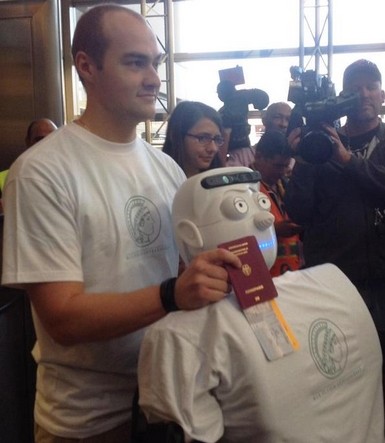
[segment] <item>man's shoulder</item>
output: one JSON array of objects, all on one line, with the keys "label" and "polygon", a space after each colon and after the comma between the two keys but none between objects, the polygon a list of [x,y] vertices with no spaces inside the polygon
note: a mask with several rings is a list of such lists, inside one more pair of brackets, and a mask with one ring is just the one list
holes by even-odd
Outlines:
[{"label": "man's shoulder", "polygon": [[378,142],[375,146],[373,152],[373,157],[372,157],[376,163],[383,165],[385,160],[385,123],[381,121],[379,125],[378,130],[376,134],[376,137]]},{"label": "man's shoulder", "polygon": [[180,167],[169,155],[165,153],[159,148],[153,146],[147,142],[141,139],[138,139],[137,142],[143,144],[146,151],[146,155],[150,157],[157,163],[165,168],[165,170],[169,171],[173,177],[178,177],[182,181],[184,181],[186,177],[183,171]]},{"label": "man's shoulder", "polygon": [[381,141],[385,141],[385,122],[383,122],[381,121],[379,125],[378,132],[377,131],[377,136],[380,140]]},{"label": "man's shoulder", "polygon": [[81,152],[78,148],[71,130],[70,125],[64,125],[56,130],[34,145],[23,152],[16,160],[11,167],[11,169],[26,170],[36,170],[36,168],[42,168],[46,165],[50,167],[60,167],[61,162],[65,159],[66,163],[71,160],[71,155],[69,155],[69,150],[74,151],[77,155],[72,156],[74,162],[76,162]]},{"label": "man's shoulder", "polygon": [[163,162],[170,164],[177,165],[177,163],[167,154],[162,151],[162,149],[152,145],[148,142],[142,139],[137,139],[138,143],[143,143],[143,144],[146,148],[149,154],[150,155],[155,157],[159,159]]}]

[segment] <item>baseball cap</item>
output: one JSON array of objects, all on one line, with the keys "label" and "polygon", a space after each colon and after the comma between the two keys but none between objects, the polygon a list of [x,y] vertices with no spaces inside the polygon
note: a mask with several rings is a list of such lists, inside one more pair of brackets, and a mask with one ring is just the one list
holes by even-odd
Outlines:
[{"label": "baseball cap", "polygon": [[355,77],[360,74],[364,74],[369,75],[373,78],[374,81],[382,82],[381,74],[376,64],[365,59],[359,59],[351,64],[345,69],[343,77],[343,88],[345,89],[352,80]]}]

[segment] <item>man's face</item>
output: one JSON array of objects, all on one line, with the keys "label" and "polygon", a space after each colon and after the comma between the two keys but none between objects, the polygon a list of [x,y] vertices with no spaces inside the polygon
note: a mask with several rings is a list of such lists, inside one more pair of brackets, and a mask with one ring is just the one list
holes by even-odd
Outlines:
[{"label": "man's face", "polygon": [[375,81],[369,74],[360,74],[355,76],[350,80],[348,85],[344,85],[347,92],[355,92],[359,94],[360,98],[360,103],[359,108],[348,115],[350,119],[362,122],[377,120],[378,116],[380,112],[381,106],[384,101],[384,92],[381,88],[381,84],[379,81]]},{"label": "man's face", "polygon": [[55,125],[49,120],[44,120],[42,119],[32,126],[30,136],[31,137],[26,139],[26,143],[27,147],[30,147],[47,136],[49,134],[57,129]]},{"label": "man's face", "polygon": [[160,81],[157,71],[161,58],[155,36],[145,23],[123,12],[108,12],[104,17],[104,32],[110,43],[104,56],[102,69],[95,72],[93,92],[94,96],[104,110],[115,118],[121,121],[126,120],[135,124],[154,117],[156,99],[160,86]]},{"label": "man's face", "polygon": [[291,109],[289,105],[282,103],[274,106],[271,113],[267,118],[265,122],[265,127],[267,131],[279,131],[285,133],[288,127],[289,122],[291,113]]},{"label": "man's face", "polygon": [[269,185],[273,185],[277,183],[277,181],[287,174],[289,172],[290,168],[291,157],[287,157],[280,155],[276,155],[270,158],[265,157],[256,155],[256,166],[262,177],[262,180]]}]

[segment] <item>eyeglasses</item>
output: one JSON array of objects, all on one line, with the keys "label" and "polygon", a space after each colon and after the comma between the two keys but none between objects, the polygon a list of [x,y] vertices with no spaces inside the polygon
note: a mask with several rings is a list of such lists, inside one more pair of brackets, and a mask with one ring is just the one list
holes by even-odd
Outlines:
[{"label": "eyeglasses", "polygon": [[194,135],[196,134],[187,133],[186,136],[189,136],[195,138],[202,145],[208,145],[213,141],[219,147],[223,146],[224,145],[224,141],[223,137],[219,136],[220,135],[212,136],[208,134],[200,134]]}]

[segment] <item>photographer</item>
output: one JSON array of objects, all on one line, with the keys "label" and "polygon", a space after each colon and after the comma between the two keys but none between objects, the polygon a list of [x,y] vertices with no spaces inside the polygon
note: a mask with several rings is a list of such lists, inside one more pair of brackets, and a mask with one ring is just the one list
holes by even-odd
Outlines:
[{"label": "photographer", "polygon": [[234,83],[227,80],[222,80],[217,87],[218,98],[225,104],[219,111],[225,128],[229,136],[227,159],[227,166],[249,166],[254,160],[255,151],[251,145],[249,136],[251,128],[248,122],[249,103],[256,109],[261,110],[267,106],[269,102],[269,98],[266,92],[259,89],[252,89],[236,90]]},{"label": "photographer", "polygon": [[[385,351],[385,125],[378,117],[385,95],[381,85],[381,74],[376,65],[366,60],[358,60],[347,67],[344,73],[343,82],[343,91],[359,93],[359,105],[348,113],[346,124],[338,132],[330,124],[322,126],[333,142],[332,155],[327,162],[320,164],[309,164],[300,157],[297,161],[285,195],[286,208],[291,219],[305,228],[303,241],[305,262],[307,267],[329,262],[338,266],[358,288],[372,315],[379,334],[383,351]],[[289,141],[294,150],[298,146],[301,130],[297,128],[289,134]]]}]

